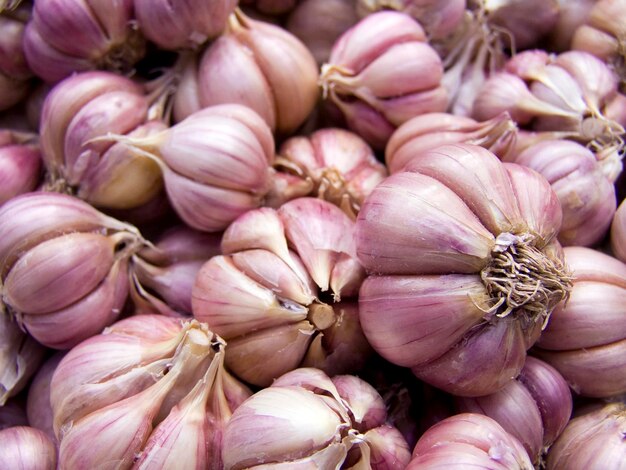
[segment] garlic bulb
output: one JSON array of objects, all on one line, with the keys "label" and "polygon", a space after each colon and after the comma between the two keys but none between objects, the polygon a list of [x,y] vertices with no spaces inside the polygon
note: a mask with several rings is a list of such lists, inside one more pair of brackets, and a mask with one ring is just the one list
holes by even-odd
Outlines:
[{"label": "garlic bulb", "polygon": [[222,238],[222,256],[213,257],[200,269],[192,293],[192,306],[194,317],[205,323],[228,342],[226,364],[235,375],[249,383],[260,386],[269,386],[276,377],[301,366],[317,367],[331,374],[351,372],[361,368],[371,351],[362,333],[358,318],[358,309],[355,298],[364,274],[356,258],[353,238],[354,222],[337,207],[325,201],[311,198],[299,198],[286,203],[277,210],[264,208],[249,212],[231,224]]},{"label": "garlic bulb", "polygon": [[129,71],[136,62],[143,57],[145,50],[145,40],[139,32],[133,19],[133,0],[117,0],[111,3],[89,2],[78,0],[39,0],[34,4],[31,22],[27,24],[24,36],[24,51],[29,65],[33,72],[46,81],[56,82],[76,72],[97,69],[105,69],[124,72]]},{"label": "garlic bulb", "polygon": [[447,92],[441,85],[443,66],[437,53],[426,41],[426,35],[419,23],[403,13],[386,11],[369,15],[344,33],[334,45],[328,62],[321,67],[320,81],[325,98],[331,101],[342,111],[349,128],[364,138],[374,149],[382,149],[395,129],[412,117],[429,112],[443,112],[447,106]]},{"label": "garlic bulb", "polygon": [[254,394],[235,411],[224,432],[222,452],[225,470],[236,470],[246,468],[286,469],[290,468],[381,469],[403,470],[411,457],[408,445],[398,430],[385,424],[386,412],[382,399],[372,386],[354,376],[337,376],[330,378],[318,369],[300,368],[281,376],[269,387]]},{"label": "garlic bulb", "polygon": [[34,192],[13,198],[0,208],[0,288],[2,302],[28,332],[41,343],[52,348],[65,349],[102,330],[119,316],[128,294],[128,261],[131,255],[140,249],[144,242],[136,228],[101,213],[80,199],[56,193]]},{"label": "garlic bulb", "polygon": [[269,180],[272,174],[271,165],[274,159],[274,139],[270,128],[254,110],[240,104],[224,104],[199,110],[174,126],[148,136],[135,138],[119,135],[110,135],[105,139],[116,141],[135,150],[157,164],[163,174],[165,188],[170,204],[185,224],[197,230],[208,232],[218,232],[223,230],[240,215],[261,205],[265,195],[269,190]]},{"label": "garlic bulb", "polygon": [[403,169],[379,184],[365,201],[356,222],[357,255],[369,275],[362,285],[359,296],[360,318],[364,333],[375,350],[390,362],[410,368],[417,377],[448,392],[462,396],[480,396],[498,391],[519,374],[524,364],[526,352],[536,341],[555,306],[568,295],[571,285],[570,276],[556,247],[556,238],[562,219],[560,204],[548,182],[532,170],[513,164],[503,164],[489,150],[467,144],[441,146],[416,155]]},{"label": "garlic bulb", "polygon": [[165,124],[152,116],[151,105],[153,100],[142,86],[122,76],[108,72],[94,71],[74,75],[57,84],[46,97],[43,107],[40,127],[42,156],[49,175],[49,189],[72,193],[96,206],[119,209],[127,209],[141,206],[155,197],[162,188],[162,178],[158,165],[145,156],[111,140],[93,140],[111,133],[121,133],[136,137],[151,135],[165,128]]},{"label": "garlic bulb", "polygon": [[227,30],[205,49],[199,58],[191,57],[184,68],[179,86],[174,98],[174,117],[178,122],[203,108],[230,103],[235,103],[247,106],[260,115],[272,130],[281,135],[290,135],[302,124],[314,108],[318,95],[316,62],[308,50],[297,37],[283,29],[268,23],[251,19],[237,9],[229,18]]},{"label": "garlic bulb", "polygon": [[60,443],[59,464],[61,468],[89,468],[114,466],[119,469],[142,468],[222,469],[221,446],[222,432],[234,409],[252,393],[224,370],[224,342],[199,322],[169,318],[161,315],[137,315],[116,323],[102,333],[87,340],[70,351],[59,364],[52,377],[50,397],[54,415],[54,428]]},{"label": "garlic bulb", "polygon": [[30,7],[26,5],[15,5],[7,13],[0,8],[0,30],[2,34],[0,38],[0,111],[5,111],[23,100],[31,90],[31,79],[33,74],[27,64],[22,45],[25,27],[30,17]]},{"label": "garlic bulb", "polygon": [[276,173],[272,180],[272,188],[266,197],[266,205],[276,208],[291,199],[308,196],[316,196],[338,206],[351,217],[355,218],[363,201],[375,186],[387,176],[386,168],[376,158],[372,150],[364,140],[352,132],[337,128],[318,129],[308,137],[300,136],[290,138],[281,145],[274,166]]}]

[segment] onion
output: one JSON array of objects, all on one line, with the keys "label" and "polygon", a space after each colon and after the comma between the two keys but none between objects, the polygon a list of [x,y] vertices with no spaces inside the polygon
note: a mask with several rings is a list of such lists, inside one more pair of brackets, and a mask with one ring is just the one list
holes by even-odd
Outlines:
[{"label": "onion", "polygon": [[92,337],[71,350],[62,360],[54,373],[51,384],[51,402],[54,413],[54,428],[60,443],[59,462],[61,468],[82,468],[105,465],[128,468],[135,464],[137,468],[222,468],[220,447],[223,428],[236,407],[251,393],[224,370],[224,342],[197,321],[182,321],[158,315],[139,315],[116,323],[99,335]]},{"label": "onion", "polygon": [[568,295],[571,283],[568,272],[554,247],[561,220],[561,210],[557,197],[546,180],[532,170],[513,164],[503,164],[491,153],[483,148],[466,144],[442,146],[416,155],[401,172],[394,174],[378,185],[366,200],[357,219],[356,229],[357,253],[369,276],[362,285],[359,296],[360,318],[364,333],[375,350],[390,362],[411,368],[418,378],[453,394],[464,396],[480,396],[497,391],[518,375],[524,364],[526,352],[536,340],[555,306]]},{"label": "onion", "polygon": [[269,387],[254,394],[235,411],[224,432],[223,451],[225,469],[239,469],[260,466],[270,469],[293,468],[369,468],[374,470],[391,469],[404,469],[410,458],[408,446],[397,429],[385,424],[387,414],[381,397],[372,386],[354,376],[336,376],[331,379],[318,369],[301,368],[281,376]]},{"label": "onion", "polygon": [[0,208],[0,279],[2,283],[2,301],[33,337],[46,346],[61,349],[69,348],[100,331],[119,316],[128,294],[128,260],[133,253],[140,249],[144,241],[135,227],[104,215],[83,201],[67,195],[34,192],[11,199]]},{"label": "onion", "polygon": [[230,225],[221,241],[224,255],[212,258],[200,269],[192,293],[192,308],[195,317],[205,323],[228,342],[227,366],[240,378],[253,385],[268,386],[277,377],[300,366],[317,367],[331,374],[355,372],[363,366],[371,351],[359,325],[356,295],[364,274],[356,258],[353,238],[354,222],[336,206],[318,199],[300,198],[286,203],[277,210],[262,208],[245,214]]},{"label": "onion", "polygon": [[375,13],[366,17],[343,34],[334,45],[328,63],[322,66],[320,81],[325,97],[333,102],[342,112],[346,119],[349,128],[357,133],[376,149],[383,149],[394,129],[412,117],[425,113],[444,111],[447,105],[447,94],[441,83],[443,68],[439,57],[432,47],[427,44],[425,34],[419,23],[399,12],[388,11]]},{"label": "onion", "polygon": [[285,141],[279,150],[275,165],[276,173],[273,178],[272,187],[266,198],[266,205],[277,208],[288,200],[308,196],[316,196],[338,206],[351,217],[355,218],[363,201],[376,185],[387,176],[386,168],[377,160],[372,150],[364,140],[354,133],[336,128],[317,130],[308,137],[300,136],[293,137]]},{"label": "onion", "polygon": [[626,406],[622,403],[614,403],[603,406],[598,406],[593,410],[571,420],[560,437],[551,448],[547,456],[546,465],[546,470],[622,470],[626,457],[626,445],[624,441],[624,436],[626,432]]},{"label": "onion", "polygon": [[2,442],[2,452],[0,455],[0,468],[15,469],[52,470],[56,469],[57,459],[56,450],[53,444],[47,436],[42,431],[26,426],[18,426],[0,430],[0,442]]},{"label": "onion", "polygon": [[626,392],[626,318],[623,313],[626,302],[626,264],[608,255],[583,247],[569,247],[564,249],[566,261],[573,271],[574,282],[570,297],[566,305],[558,305],[532,353],[556,368],[576,393],[586,396],[597,397],[609,397]]},{"label": "onion", "polygon": [[292,34],[276,26],[249,18],[237,9],[229,18],[227,30],[204,50],[199,57],[189,57],[185,63],[181,80],[174,98],[174,117],[178,122],[202,108],[229,103],[236,103],[250,107],[264,119],[272,130],[282,135],[292,134],[305,120],[312,111],[318,97],[317,78],[317,66],[315,60],[305,46]]},{"label": "onion", "polygon": [[489,417],[478,414],[465,413],[452,416],[434,425],[422,435],[415,447],[407,470],[420,470],[444,468],[485,468],[501,470],[517,469],[524,470],[530,470],[534,468],[528,455],[517,439],[508,433],[495,421]]},{"label": "onion", "polygon": [[57,82],[75,72],[96,69],[105,69],[126,72],[145,54],[145,41],[138,31],[133,20],[133,0],[118,0],[111,4],[96,2],[86,2],[79,0],[38,0],[33,7],[32,20],[27,24],[24,36],[24,50],[28,64],[35,74],[49,82]]}]

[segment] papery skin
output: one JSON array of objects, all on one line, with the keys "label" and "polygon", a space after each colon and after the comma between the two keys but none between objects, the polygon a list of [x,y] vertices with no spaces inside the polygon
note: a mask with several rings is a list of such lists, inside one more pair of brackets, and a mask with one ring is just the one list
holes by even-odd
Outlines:
[{"label": "papery skin", "polygon": [[49,437],[41,431],[31,427],[25,426],[18,426],[0,430],[0,442],[2,442],[2,453],[0,453],[0,468],[39,470],[53,470],[57,468],[57,454],[56,449]]},{"label": "papery skin", "polygon": [[118,71],[128,71],[144,54],[144,40],[134,27],[132,0],[117,0],[105,7],[96,1],[65,0],[61,2],[53,0],[43,0],[37,2],[33,9],[33,15],[25,30],[24,51],[29,65],[35,74],[49,82],[57,82],[74,72],[100,68],[106,68]]},{"label": "papery skin", "polygon": [[568,304],[556,308],[533,353],[557,369],[575,392],[584,396],[599,397],[608,397],[624,393],[626,386],[625,376],[626,364],[624,352],[626,345],[626,326],[622,308],[626,303],[626,264],[606,254],[584,247],[566,247],[564,251],[566,260],[573,271],[574,284]]},{"label": "papery skin", "polygon": [[228,16],[232,13],[237,4],[237,0],[220,0],[211,2],[197,1],[190,0],[173,5],[168,2],[155,2],[143,0],[133,0],[134,12],[141,32],[150,40],[162,48],[172,50],[187,48],[195,49],[210,40],[218,36],[225,28]]},{"label": "papery skin", "polygon": [[546,470],[621,470],[626,460],[626,447],[624,443],[624,434],[626,430],[626,409],[623,403],[617,403],[598,405],[594,409],[572,419],[561,435],[549,450],[546,461]]},{"label": "papery skin", "polygon": [[514,162],[536,170],[548,180],[559,198],[563,212],[563,221],[558,238],[563,246],[592,246],[603,238],[609,227],[616,209],[615,185],[603,174],[601,166],[592,152],[576,142],[547,140],[531,146],[513,158]]},{"label": "papery skin", "polygon": [[412,470],[434,468],[467,468],[472,466],[502,470],[509,469],[532,470],[534,467],[526,452],[518,440],[509,434],[494,420],[486,416],[469,413],[465,413],[452,416],[436,424],[424,433],[417,443],[413,451],[413,457],[406,470]]},{"label": "papery skin", "polygon": [[[411,369],[417,377],[450,393],[461,396],[480,396],[496,392],[518,375],[524,364],[527,350],[537,341],[543,325],[557,302],[565,296],[570,282],[557,251],[550,248],[561,224],[561,210],[556,195],[547,182],[534,171],[512,164],[502,164],[489,150],[467,144],[443,145],[416,155],[401,172],[395,173],[378,185],[367,199],[357,219],[356,234],[358,256],[369,275],[362,285],[359,297],[360,317],[364,333],[376,351],[391,362]],[[494,314],[491,306],[497,300],[488,293],[489,267],[499,255],[500,245],[507,237],[524,233],[532,240],[533,252],[547,266],[553,263],[562,280],[554,286],[558,293],[548,304],[534,305],[535,315],[519,304],[506,311],[512,314]]]},{"label": "papery skin", "polygon": [[611,246],[613,253],[617,258],[626,263],[626,204],[623,200],[617,209],[612,222],[610,234],[611,240]]},{"label": "papery skin", "polygon": [[314,108],[318,96],[317,77],[318,73],[315,59],[301,41],[288,31],[273,25],[246,17],[241,11],[237,10],[230,18],[228,30],[213,42],[203,53],[197,65],[192,58],[183,69],[183,77],[174,99],[174,116],[176,121],[180,121],[200,109],[221,104],[236,103],[249,107],[259,114],[272,130],[283,136],[292,134],[305,120]]},{"label": "papery skin", "polygon": [[0,406],[4,405],[9,397],[16,395],[24,388],[30,379],[37,371],[44,357],[46,351],[44,347],[23,331],[15,320],[4,310],[4,306],[0,302]]},{"label": "papery skin", "polygon": [[[343,34],[334,45],[328,63],[323,66],[320,79],[324,92],[324,97],[332,101],[344,114],[349,128],[359,134],[375,149],[383,149],[394,129],[412,117],[429,112],[443,112],[447,106],[447,94],[441,83],[443,68],[439,56],[426,42],[425,33],[419,24],[408,16],[398,12],[389,11],[370,14]],[[393,80],[388,79],[391,73]]]}]

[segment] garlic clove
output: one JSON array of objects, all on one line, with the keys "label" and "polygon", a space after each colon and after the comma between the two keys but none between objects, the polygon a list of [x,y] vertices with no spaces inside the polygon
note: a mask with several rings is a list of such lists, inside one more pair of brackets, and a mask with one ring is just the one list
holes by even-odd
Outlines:
[{"label": "garlic clove", "polygon": [[340,470],[347,455],[346,445],[342,443],[332,443],[308,456],[298,459],[281,462],[262,464],[254,466],[255,470],[300,470],[319,469]]},{"label": "garlic clove", "polygon": [[385,424],[387,413],[386,405],[377,390],[363,380],[351,375],[338,375],[330,378],[337,389],[338,393],[345,402],[348,409],[351,414],[352,424],[354,428],[364,433],[368,430]]},{"label": "garlic clove", "polygon": [[626,391],[626,339],[612,343],[584,349],[563,351],[552,351],[537,349],[535,355],[556,368],[574,391],[578,394],[585,396],[602,398],[618,395]]},{"label": "garlic clove", "polygon": [[146,120],[149,102],[144,95],[123,90],[121,91],[111,91],[96,97],[82,107],[72,119],[66,129],[64,152],[64,174],[70,185],[79,185],[86,172],[97,163],[103,153],[113,144],[109,141],[102,141],[90,142],[93,138],[105,135],[109,132],[116,134],[125,134],[131,131]]},{"label": "garlic clove", "polygon": [[576,279],[569,298],[566,305],[559,304],[551,316],[549,326],[542,334],[538,343],[540,347],[552,350],[564,350],[583,349],[610,343],[624,338],[626,331],[626,319],[618,306],[626,304],[626,288],[602,282],[592,282]]},{"label": "garlic clove", "polygon": [[[156,198],[163,188],[163,181],[160,168],[154,161],[129,146],[122,143],[114,143],[100,157],[99,161],[87,177],[81,181],[76,193],[77,197],[83,199],[96,206],[118,209],[132,209],[148,203]],[[140,138],[160,132],[166,128],[165,122],[157,121],[151,121],[137,127],[127,134],[130,138]]]},{"label": "garlic clove", "polygon": [[115,231],[126,231],[138,235],[137,229],[131,225],[121,222],[98,211],[82,200],[59,193],[33,192],[14,198],[0,207],[0,267],[0,277],[3,278],[20,256],[24,252],[44,241],[69,232],[84,232],[108,229]]},{"label": "garlic clove", "polygon": [[[363,205],[357,219],[356,234],[359,250],[358,257],[368,272],[385,273],[430,273],[447,272],[471,273],[479,271],[486,264],[494,242],[493,234],[487,231],[467,205],[452,191],[433,178],[416,173],[402,172],[389,177],[375,188]],[[377,207],[382,202],[390,209],[381,214]],[[438,220],[438,224],[430,223],[434,219]],[[410,227],[406,225],[408,219],[411,223]],[[397,229],[404,226],[404,230]]]},{"label": "garlic clove", "polygon": [[[291,300],[302,305],[310,305],[315,299],[316,292],[310,282],[305,284],[300,277],[276,255],[266,250],[253,249],[234,253],[231,256],[232,261],[235,266],[254,281],[268,289],[270,289],[278,296],[282,298]],[[307,274],[305,270],[303,274]]]},{"label": "garlic clove", "polygon": [[4,311],[4,306],[0,302],[0,406],[4,406],[8,398],[17,394],[24,388],[30,379],[37,371],[46,353],[46,349],[23,331],[14,318]]},{"label": "garlic clove", "polygon": [[[494,392],[502,388],[511,380],[518,376],[524,364],[526,353],[526,346],[521,326],[513,319],[506,317],[500,318],[493,324],[487,324],[474,332],[470,332],[456,348],[452,348],[448,352],[424,365],[419,365],[412,368],[413,373],[422,380],[443,390],[458,396],[479,396]],[[498,344],[500,348],[498,356],[493,356],[492,344]]]},{"label": "garlic clove", "polygon": [[548,364],[528,355],[524,367],[517,380],[523,384],[532,396],[541,415],[543,426],[543,446],[550,446],[563,431],[569,422],[572,411],[572,395],[566,382],[556,369]]},{"label": "garlic clove", "polygon": [[64,157],[65,137],[71,122],[77,114],[88,102],[101,95],[111,92],[127,92],[138,95],[142,94],[141,87],[129,79],[117,74],[99,71],[93,71],[73,75],[59,83],[47,96],[43,106],[41,119],[40,140],[42,151],[42,156],[49,169],[54,169],[63,165]]},{"label": "garlic clove", "polygon": [[102,331],[102,329],[114,322],[121,313],[128,296],[128,264],[126,259],[122,259],[115,262],[106,276],[97,287],[80,299],[70,305],[56,311],[43,314],[31,314],[23,315],[22,320],[24,326],[29,333],[42,344],[55,349],[68,349],[75,346],[82,341]]},{"label": "garlic clove", "polygon": [[[361,93],[367,93],[368,96],[363,96],[364,100],[370,96],[382,99],[392,98],[406,94],[438,87],[443,75],[443,68],[441,60],[435,51],[427,43],[417,42],[408,42],[395,45],[367,65],[357,75],[333,78],[334,87],[339,93],[345,87],[349,90],[354,90],[354,94],[359,97]],[[389,80],[389,74],[393,72],[394,80]]]},{"label": "garlic clove", "polygon": [[506,431],[519,440],[533,460],[538,460],[541,454],[544,432],[541,414],[534,398],[524,385],[518,381],[513,380],[508,383],[498,392],[481,397],[456,399],[457,405],[460,411],[466,413],[475,413],[487,415],[499,423]]},{"label": "garlic clove", "polygon": [[[277,111],[273,102],[271,88],[264,76],[263,71],[251,53],[249,47],[243,47],[236,38],[226,34],[218,38],[207,48],[200,61],[198,69],[198,90],[199,101],[203,107],[219,105],[227,103],[238,103],[245,104],[258,113],[272,130],[277,126]],[[218,66],[220,80],[202,80],[202,77],[210,77],[216,75]],[[177,116],[179,120],[183,116]]]},{"label": "garlic clove", "polygon": [[598,110],[606,100],[617,92],[618,81],[616,76],[603,61],[588,53],[581,51],[571,50],[560,54],[555,58],[554,63],[567,71],[582,88],[583,95],[588,104],[592,104]]},{"label": "garlic clove", "polygon": [[0,205],[4,204],[8,200],[16,196],[27,192],[34,191],[40,180],[42,163],[39,150],[34,146],[8,143],[7,145],[0,144]]},{"label": "garlic clove", "polygon": [[408,368],[435,360],[463,339],[466,334],[482,322],[485,312],[480,308],[488,306],[488,297],[479,277],[474,275],[448,275],[444,276],[370,276],[364,281],[359,298],[359,315],[364,334],[377,352],[390,361]]},{"label": "garlic clove", "polygon": [[610,242],[612,251],[616,257],[623,262],[626,263],[626,203],[621,202],[613,218],[610,233]]},{"label": "garlic clove", "polygon": [[356,257],[342,253],[338,258],[334,266],[330,275],[330,288],[335,295],[335,299],[338,300],[342,297],[340,296],[349,297],[357,296],[361,285],[366,275],[365,271]]},{"label": "garlic clove", "polygon": [[4,281],[3,292],[3,301],[16,311],[31,314],[50,313],[74,303],[91,292],[100,284],[112,267],[116,248],[114,238],[92,233],[73,233],[51,239],[40,244],[23,254],[8,273]]},{"label": "garlic clove", "polygon": [[452,190],[464,201],[485,227],[495,235],[503,232],[518,233],[523,231],[525,224],[520,213],[507,173],[500,161],[493,153],[481,147],[472,146],[471,150],[462,144],[455,145],[444,145],[430,151],[418,154],[408,162],[404,170],[410,172],[417,172],[435,179]]},{"label": "garlic clove", "polygon": [[575,273],[576,281],[582,281],[601,282],[615,285],[626,289],[626,264],[615,258],[599,251],[584,247],[567,247],[564,251],[569,266]]},{"label": "garlic clove", "polygon": [[[276,113],[276,130],[281,133],[288,134],[293,133],[305,120],[315,105],[318,97],[318,89],[317,85],[318,71],[317,64],[311,53],[299,39],[287,31],[270,24],[250,19],[240,15],[239,20],[247,27],[243,28],[235,28],[233,32],[243,46],[253,52],[256,61],[272,91]],[[298,102],[298,107],[292,104]],[[280,68],[274,65],[281,64]]]},{"label": "garlic clove", "polygon": [[403,13],[391,11],[384,11],[369,15],[343,34],[335,44],[331,53],[329,63],[348,69],[353,73],[359,73],[366,64],[370,63],[372,59],[379,56],[394,45],[406,42],[426,42],[426,36],[419,23]]},{"label": "garlic clove", "polygon": [[[225,189],[254,192],[262,192],[267,185],[267,165],[272,159],[274,153],[267,154],[253,131],[238,119],[217,115],[205,115],[182,121],[164,133],[165,138],[158,146],[157,153],[172,171],[179,175],[192,179],[198,183],[217,186]],[[269,133],[267,126],[265,131]]]},{"label": "garlic clove", "polygon": [[34,377],[29,388],[26,405],[26,410],[29,425],[44,432],[50,438],[53,443],[56,443],[56,437],[54,433],[53,422],[54,418],[50,400],[50,385],[53,373],[64,355],[64,353],[57,352],[46,360]]},{"label": "garlic clove", "polygon": [[221,245],[222,250],[224,254],[229,254],[248,249],[265,249],[275,254],[289,265],[291,258],[284,233],[284,226],[282,220],[274,209],[266,208],[259,208],[259,209],[245,213],[232,223],[223,234]]},{"label": "garlic clove", "polygon": [[[549,186],[549,182],[535,171],[524,166],[520,164],[504,164],[509,177],[521,216],[527,225],[527,229],[530,233],[540,238],[536,241],[536,246],[543,248],[547,241],[554,239],[561,226],[562,212],[557,194]],[[538,193],[544,197],[537,197]]]},{"label": "garlic clove", "polygon": [[[236,376],[249,383],[264,387],[269,386],[275,378],[279,377],[285,373],[298,367],[302,361],[315,332],[315,328],[307,320],[296,323],[283,325],[237,337],[228,341],[226,359],[226,365]],[[250,357],[255,357],[254,361],[250,362]],[[263,367],[258,366],[263,363]]]},{"label": "garlic clove", "polygon": [[[223,256],[219,256],[211,259],[202,267],[197,276],[192,292],[192,309],[196,318],[209,324],[211,329],[228,340],[233,337],[243,335],[251,331],[281,325],[285,323],[294,323],[305,319],[307,315],[306,308],[288,299],[279,299],[273,291],[258,284],[238,269],[230,258]],[[219,309],[215,308],[213,304],[219,298]]]},{"label": "garlic clove", "polygon": [[53,470],[57,468],[57,453],[54,445],[44,432],[34,428],[26,426],[16,426],[0,430],[0,440],[3,450],[0,456],[0,468],[13,469],[46,470]]},{"label": "garlic clove", "polygon": [[310,198],[301,198],[286,203],[278,209],[278,214],[284,224],[286,236],[293,246],[313,279],[322,291],[326,291],[330,284],[330,279],[333,268],[342,253],[354,257],[356,252],[354,237],[354,224],[342,210],[326,201]]},{"label": "garlic clove", "polygon": [[186,224],[195,229],[210,232],[217,232],[223,230],[235,219],[246,212],[256,208],[261,204],[262,197],[251,193],[208,186],[177,174],[166,167],[162,166],[164,174],[165,187],[170,202],[177,213]]},{"label": "garlic clove", "polygon": [[384,424],[371,429],[364,433],[364,439],[370,451],[370,461],[371,468],[387,468],[391,470],[399,470],[406,469],[408,464],[411,459],[411,451],[405,439],[398,429],[389,425]]},{"label": "garlic clove", "polygon": [[[224,466],[227,469],[295,460],[307,457],[318,449],[330,446],[341,442],[340,431],[344,424],[336,413],[318,396],[308,391],[293,387],[269,387],[258,392],[245,402],[235,411],[224,432],[222,445]],[[341,457],[341,452],[332,451],[332,458]],[[342,462],[333,462],[336,467]]]}]

